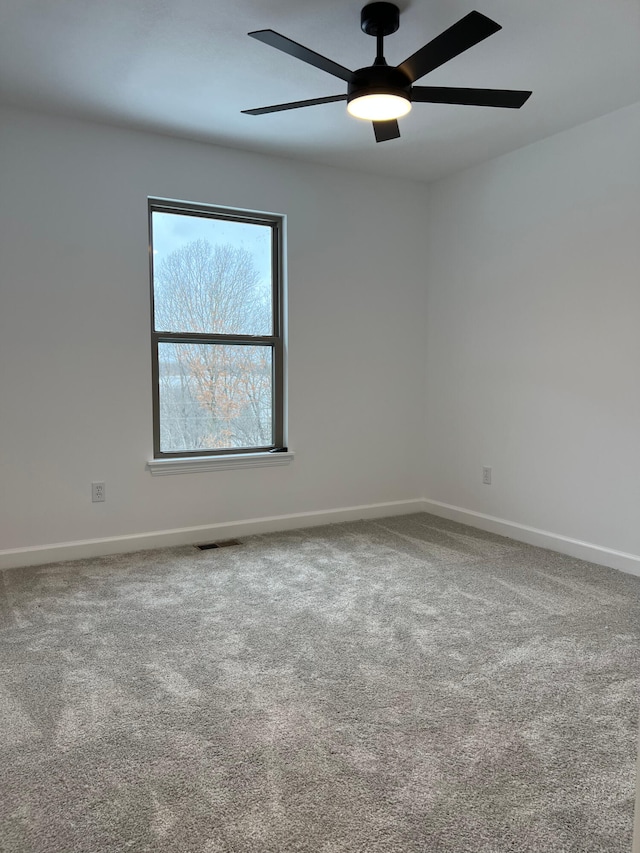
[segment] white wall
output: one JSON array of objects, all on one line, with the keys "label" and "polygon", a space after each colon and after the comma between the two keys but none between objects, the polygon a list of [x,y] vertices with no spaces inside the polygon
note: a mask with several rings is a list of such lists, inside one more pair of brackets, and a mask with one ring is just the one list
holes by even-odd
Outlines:
[{"label": "white wall", "polygon": [[[5,109],[0,115],[0,551],[271,516],[408,500],[422,497],[423,473],[414,452],[424,433],[424,278],[426,187],[88,123]],[[147,209],[148,195],[284,213],[288,216],[289,342],[289,445],[297,455],[289,467],[152,477],[144,466],[152,454]],[[105,480],[107,500],[103,505],[90,502],[90,481]]]},{"label": "white wall", "polygon": [[[471,523],[485,524],[478,513],[636,555],[640,554],[640,334],[640,105],[635,105],[427,187],[109,127],[11,110],[0,112],[0,566],[56,557],[10,552],[55,544],[379,504],[381,512],[425,495],[437,512],[457,506]],[[297,456],[289,467],[152,477],[144,467],[152,452],[146,203],[147,194],[286,213],[289,227],[290,396],[289,441]],[[89,483],[106,480],[107,503],[91,504]],[[493,466],[493,486],[480,484],[481,465]]]},{"label": "white wall", "polygon": [[[640,556],[640,103],[430,185],[428,305],[426,325],[427,361],[426,496],[435,501]],[[493,467],[493,485],[481,485],[482,465]]]}]

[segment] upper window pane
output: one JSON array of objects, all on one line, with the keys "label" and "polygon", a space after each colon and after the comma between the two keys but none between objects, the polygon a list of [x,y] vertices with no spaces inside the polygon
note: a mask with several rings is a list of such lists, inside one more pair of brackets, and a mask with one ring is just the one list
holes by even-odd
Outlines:
[{"label": "upper window pane", "polygon": [[273,269],[271,226],[196,215],[152,211],[153,274],[155,326],[156,331],[219,334],[273,335],[272,275]]}]

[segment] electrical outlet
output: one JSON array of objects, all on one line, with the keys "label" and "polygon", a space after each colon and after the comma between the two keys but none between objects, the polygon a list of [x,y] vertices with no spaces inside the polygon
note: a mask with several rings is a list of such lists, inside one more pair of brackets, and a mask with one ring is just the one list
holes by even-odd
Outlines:
[{"label": "electrical outlet", "polygon": [[492,481],[492,471],[491,467],[482,467],[482,484],[490,485]]},{"label": "electrical outlet", "polygon": [[92,502],[103,502],[106,500],[105,493],[105,482],[92,482],[91,487]]}]

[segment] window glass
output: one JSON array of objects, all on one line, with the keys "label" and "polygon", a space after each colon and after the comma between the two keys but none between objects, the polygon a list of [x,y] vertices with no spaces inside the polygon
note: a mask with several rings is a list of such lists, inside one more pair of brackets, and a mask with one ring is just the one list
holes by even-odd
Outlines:
[{"label": "window glass", "polygon": [[160,444],[162,452],[211,450],[229,447],[239,448],[268,446],[274,443],[272,417],[272,348],[264,346],[233,346],[221,344],[181,343],[159,343]]},{"label": "window glass", "polygon": [[271,228],[264,225],[153,211],[152,222],[154,257],[153,271],[154,281],[155,327],[158,331],[188,332],[264,335],[272,334],[272,241]]},{"label": "window glass", "polygon": [[150,212],[153,368],[154,384],[154,452],[156,457],[248,452],[283,447],[283,366],[281,257],[281,220],[274,216],[151,199]]}]

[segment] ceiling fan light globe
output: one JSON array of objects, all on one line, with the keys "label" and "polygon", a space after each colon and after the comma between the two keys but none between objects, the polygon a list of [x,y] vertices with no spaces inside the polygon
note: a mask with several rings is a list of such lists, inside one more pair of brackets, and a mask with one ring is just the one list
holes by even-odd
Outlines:
[{"label": "ceiling fan light globe", "polygon": [[411,109],[411,102],[407,97],[395,94],[383,94],[378,93],[363,95],[350,99],[347,106],[348,113],[355,117],[371,121],[382,121],[396,119],[406,115]]}]

